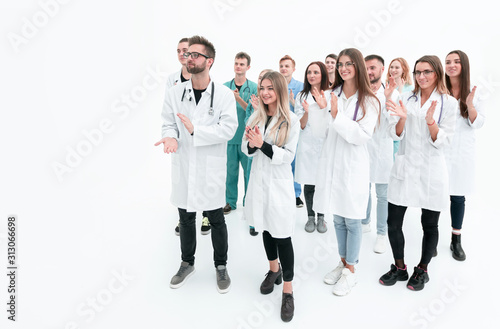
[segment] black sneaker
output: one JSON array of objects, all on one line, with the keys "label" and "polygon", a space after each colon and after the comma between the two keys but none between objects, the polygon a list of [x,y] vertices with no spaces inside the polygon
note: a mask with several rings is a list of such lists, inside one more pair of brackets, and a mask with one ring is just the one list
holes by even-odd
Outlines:
[{"label": "black sneaker", "polygon": [[383,285],[390,286],[394,285],[397,281],[404,281],[408,280],[408,273],[406,267],[403,269],[397,267],[393,264],[391,264],[391,268],[389,272],[380,277],[379,282]]},{"label": "black sneaker", "polygon": [[179,222],[175,228],[175,234],[178,236],[180,236]]},{"label": "black sneaker", "polygon": [[209,222],[208,217],[203,217],[202,221],[201,232],[202,235],[206,235],[210,233],[211,229],[210,223]]},{"label": "black sneaker", "polygon": [[296,200],[296,206],[297,208],[301,208],[305,205],[304,204],[300,198],[301,197],[297,197]]},{"label": "black sneaker", "polygon": [[253,236],[257,236],[258,234],[258,232],[256,232],[254,227],[250,226],[249,231],[250,235]]},{"label": "black sneaker", "polygon": [[427,271],[424,270],[418,267],[414,267],[414,272],[409,280],[407,284],[407,288],[411,290],[418,291],[422,290],[427,282],[429,281],[429,277]]}]

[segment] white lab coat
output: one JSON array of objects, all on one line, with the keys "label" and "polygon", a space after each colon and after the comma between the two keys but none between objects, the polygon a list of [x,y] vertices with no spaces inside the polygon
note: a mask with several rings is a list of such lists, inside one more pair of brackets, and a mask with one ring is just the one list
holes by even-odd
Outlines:
[{"label": "white lab coat", "polygon": [[[209,112],[212,90],[212,80],[196,106],[191,80],[170,88],[166,95],[162,115],[163,122],[162,131],[162,137],[169,137],[176,138],[178,142],[178,148],[176,153],[172,155],[172,190],[171,201],[173,205],[191,212],[217,209],[225,206],[226,161],[227,153],[227,141],[234,136],[238,123],[236,113],[236,106],[233,92],[221,84],[214,84],[213,116]],[[194,127],[194,134],[190,135],[176,113],[182,113],[190,119]],[[184,98],[181,102],[184,91]]]},{"label": "white lab coat", "polygon": [[[283,147],[274,146],[276,134],[270,135],[270,131],[277,121],[276,117],[272,118],[265,132],[264,131],[265,125],[258,126],[263,135],[263,140],[272,145],[273,153],[272,160],[259,149],[252,154],[248,154],[248,141],[243,137],[241,148],[244,153],[253,159],[246,197],[246,203],[244,209],[244,215],[250,225],[255,227],[257,231],[267,231],[275,238],[286,238],[292,236],[295,225],[295,211],[296,213],[294,182],[291,165],[294,158],[299,137],[300,123],[296,115],[290,111],[291,123],[288,140]],[[255,112],[248,120],[250,124],[256,114]]]},{"label": "white lab coat", "polygon": [[[388,189],[388,202],[401,206],[414,207],[435,211],[444,211],[448,206],[449,195],[448,176],[444,153],[445,148],[449,147],[455,128],[458,102],[449,95],[443,95],[443,105],[441,114],[441,96],[435,89],[430,97],[422,107],[420,91],[414,98],[412,92],[403,93],[400,97],[407,110],[407,119],[401,136],[396,136],[395,127],[400,118],[396,116],[391,117],[389,131],[393,139],[401,141],[391,173]],[[433,100],[438,102],[434,114],[434,119],[439,128],[436,141],[432,141],[425,116]]]},{"label": "white lab coat", "polygon": [[169,75],[167,78],[166,84],[166,88],[167,90],[176,85],[181,83],[181,79],[182,69],[178,71]]},{"label": "white lab coat", "polygon": [[[313,132],[310,122],[316,119],[327,121],[329,116],[331,117],[330,108],[331,90],[324,91],[327,107],[321,110],[319,106],[315,101],[311,93],[309,93],[305,99],[309,105],[309,110],[308,121],[304,129],[300,130],[299,140],[296,153],[295,172],[295,181],[300,184],[315,185],[316,173],[322,148],[326,136],[317,136]],[[295,113],[300,120],[305,112],[302,103],[304,99],[303,95],[299,94],[296,98],[295,103]]]},{"label": "white lab coat", "polygon": [[[317,171],[315,192],[313,202],[313,208],[317,213],[332,214],[351,219],[365,219],[369,193],[369,156],[366,142],[371,138],[378,120],[379,110],[379,104],[375,98],[367,100],[364,107],[366,111],[364,118],[360,120],[363,115],[363,108],[360,104],[357,116],[353,119],[358,98],[357,92],[347,100],[343,91],[338,98],[338,114],[334,120],[331,116]],[[335,88],[334,92],[337,96],[340,88]]]},{"label": "white lab coat", "polygon": [[[381,110],[380,121],[377,125],[374,134],[367,144],[370,160],[370,182],[378,184],[388,184],[390,173],[393,163],[393,140],[389,135],[387,130],[390,118],[390,114],[386,108],[386,98],[384,94],[385,88],[381,85],[376,94],[381,106]],[[399,92],[395,89],[391,95],[391,99],[396,102],[399,96]]]},{"label": "white lab coat", "polygon": [[450,195],[464,196],[472,193],[474,189],[475,175],[475,130],[480,128],[484,125],[485,117],[485,112],[478,97],[477,91],[473,101],[474,106],[478,114],[473,124],[469,119],[463,118],[460,114],[459,105],[457,108],[457,122],[453,139],[450,147],[446,149],[445,155],[450,179],[449,190]]}]

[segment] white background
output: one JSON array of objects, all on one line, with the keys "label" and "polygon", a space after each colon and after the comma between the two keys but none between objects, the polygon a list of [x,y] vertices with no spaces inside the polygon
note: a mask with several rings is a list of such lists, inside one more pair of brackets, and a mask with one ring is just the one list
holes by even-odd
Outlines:
[{"label": "white background", "polygon": [[[233,58],[237,51],[246,51],[253,57],[248,77],[254,81],[262,68],[278,69],[279,58],[288,53],[298,62],[294,77],[302,81],[307,64],[348,47],[357,47],[365,55],[375,53],[383,56],[388,64],[393,57],[405,57],[412,66],[421,55],[432,54],[444,59],[449,50],[460,49],[469,54],[473,84],[478,84],[487,112],[487,122],[477,135],[477,193],[468,197],[463,239],[468,258],[463,264],[452,260],[449,250],[449,214],[441,214],[439,254],[429,267],[431,280],[421,293],[410,292],[402,283],[390,288],[378,285],[377,278],[389,269],[391,254],[376,255],[371,251],[376,232],[365,234],[358,271],[360,283],[347,298],[334,297],[321,278],[337,264],[338,256],[332,222],[326,235],[304,233],[305,208],[297,210],[295,295],[296,315],[289,328],[344,326],[386,328],[446,328],[481,324],[491,328],[497,312],[491,297],[498,296],[497,261],[499,163],[497,133],[500,78],[498,59],[500,27],[496,2],[486,1],[318,1],[225,0],[191,1],[30,1],[2,1],[0,5],[1,62],[0,135],[1,154],[0,191],[0,263],[7,268],[6,233],[8,215],[15,214],[19,219],[18,322],[7,321],[7,276],[0,276],[0,323],[2,328],[221,328],[282,327],[279,313],[281,285],[273,296],[261,296],[257,290],[268,266],[260,237],[251,238],[241,217],[241,196],[238,210],[226,216],[230,237],[228,269],[234,284],[229,295],[216,293],[210,236],[198,236],[197,273],[180,290],[169,289],[169,282],[180,263],[179,241],[173,232],[177,219],[176,209],[170,205],[170,159],[153,145],[160,137],[160,116],[166,75],[180,69],[175,50],[179,39],[197,34],[207,37],[216,46],[217,56],[211,73],[215,81],[224,82],[233,78]],[[405,226],[407,237],[406,257],[410,269],[418,263],[421,233],[418,210],[409,210]],[[55,165],[68,170],[56,175]]]}]

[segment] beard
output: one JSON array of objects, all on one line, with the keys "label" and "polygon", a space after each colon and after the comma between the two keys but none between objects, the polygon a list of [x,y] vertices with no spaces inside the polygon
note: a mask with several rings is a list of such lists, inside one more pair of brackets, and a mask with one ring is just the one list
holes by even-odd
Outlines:
[{"label": "beard", "polygon": [[197,74],[203,72],[206,68],[206,63],[202,66],[196,66],[196,65],[192,67],[186,66],[188,73],[193,74]]},{"label": "beard", "polygon": [[380,81],[381,77],[377,77],[377,78],[372,79],[374,80],[370,80],[370,83],[373,84],[378,83],[376,82]]}]

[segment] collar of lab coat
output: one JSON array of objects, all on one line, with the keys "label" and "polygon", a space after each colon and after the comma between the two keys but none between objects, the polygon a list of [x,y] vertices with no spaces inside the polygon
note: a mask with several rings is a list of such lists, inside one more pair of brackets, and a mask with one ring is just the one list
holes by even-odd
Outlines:
[{"label": "collar of lab coat", "polygon": [[[187,81],[184,89],[186,93],[186,96],[191,99],[194,99],[194,89],[192,85],[192,80],[190,79],[191,80]],[[212,76],[209,76],[210,80],[209,79],[209,83],[205,91],[209,95],[211,95],[212,91],[212,86],[211,88],[212,82],[213,81],[211,77]]]},{"label": "collar of lab coat", "polygon": [[422,107],[430,101],[437,100],[438,102],[438,106],[442,105],[441,104],[441,94],[437,91],[437,87],[435,87],[426,103],[422,105],[421,102],[421,90],[420,89],[417,95],[418,103],[419,107]]}]

